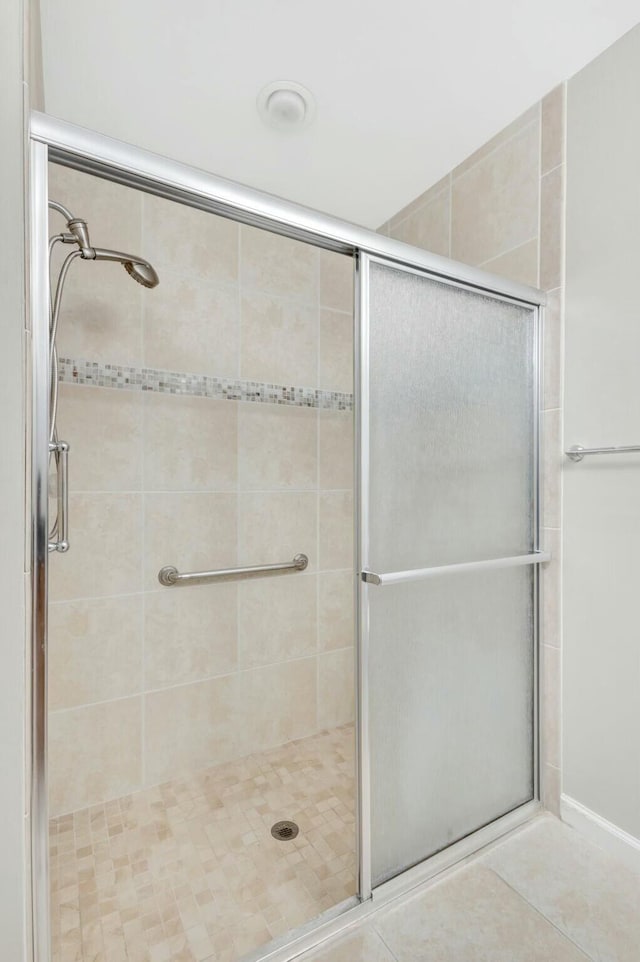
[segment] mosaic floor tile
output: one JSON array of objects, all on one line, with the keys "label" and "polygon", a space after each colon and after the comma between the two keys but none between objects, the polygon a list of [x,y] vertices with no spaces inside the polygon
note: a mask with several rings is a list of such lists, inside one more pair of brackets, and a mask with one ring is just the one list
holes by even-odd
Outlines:
[{"label": "mosaic floor tile", "polygon": [[[345,726],[137,793],[50,820],[52,962],[202,962],[206,959],[230,962],[301,925],[356,893],[355,822],[355,750],[353,726]],[[294,840],[279,841],[270,836],[273,823],[287,819],[297,822],[300,832]]]}]

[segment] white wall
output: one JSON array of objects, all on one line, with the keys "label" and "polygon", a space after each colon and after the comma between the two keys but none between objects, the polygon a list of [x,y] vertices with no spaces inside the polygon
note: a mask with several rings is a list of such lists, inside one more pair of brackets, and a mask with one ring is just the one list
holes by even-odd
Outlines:
[{"label": "white wall", "polygon": [[[637,285],[640,268],[640,27],[634,29],[568,83],[565,402],[564,446],[576,444],[587,446],[640,443],[640,298]],[[635,838],[640,838],[640,627],[638,601],[640,590],[640,455],[588,459],[579,464],[564,464],[564,603],[563,664],[564,794]]]},{"label": "white wall", "polygon": [[0,381],[0,409],[2,413],[2,454],[0,458],[0,495],[2,531],[0,593],[0,800],[0,957],[8,962],[18,962],[25,958],[25,729],[24,535],[23,531],[24,499],[23,337],[24,325],[24,210],[23,189],[24,173],[23,56],[23,0],[5,0],[0,6],[0,183],[0,349],[3,365]]}]

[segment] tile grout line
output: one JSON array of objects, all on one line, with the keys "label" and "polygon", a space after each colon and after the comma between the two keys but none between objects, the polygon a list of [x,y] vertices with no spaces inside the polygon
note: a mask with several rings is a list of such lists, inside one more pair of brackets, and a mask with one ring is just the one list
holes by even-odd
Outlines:
[{"label": "tile grout line", "polygon": [[529,906],[534,912],[557,932],[561,937],[565,941],[576,948],[584,958],[590,962],[599,962],[591,956],[565,932],[549,918],[545,915],[543,911],[530,901],[494,867],[486,862],[488,868],[525,904]]},{"label": "tile grout line", "polygon": [[[409,220],[415,215],[424,213],[426,209],[442,198],[442,197],[449,189],[448,184],[444,184],[433,197],[425,201],[405,216],[396,222],[394,222],[392,227],[390,227],[394,232],[401,228]],[[426,190],[429,191],[431,187]]]},{"label": "tile grout line", "polygon": [[476,266],[480,268],[486,268],[493,262],[514,252],[527,245],[539,240],[538,234],[535,234],[523,241],[519,242],[519,243],[492,256],[486,260],[479,263]]},{"label": "tile grout line", "polygon": [[375,933],[382,943],[394,962],[399,962],[398,956],[394,953],[386,940],[378,928],[378,920],[375,911],[371,922],[372,928]]},{"label": "tile grout line", "polygon": [[[489,150],[462,172],[455,177],[455,171],[470,159],[463,160],[458,166],[451,171],[452,180],[461,180],[474,170],[478,166],[490,158],[496,153],[517,138],[526,132],[528,133],[530,128],[539,123],[539,115],[524,125],[494,147]],[[493,137],[499,137],[501,132],[499,132]],[[490,143],[493,138],[486,143]],[[483,150],[482,146],[479,150]],[[529,110],[533,109],[530,106]]]},{"label": "tile grout line", "polygon": [[[314,651],[277,661],[240,667],[217,674],[184,681],[168,685],[136,691],[110,698],[50,710],[51,715],[84,710],[143,697],[144,694],[154,695],[205,684],[227,678],[259,672],[317,658]],[[352,644],[344,647],[330,649],[328,653],[351,652],[353,648]]]}]

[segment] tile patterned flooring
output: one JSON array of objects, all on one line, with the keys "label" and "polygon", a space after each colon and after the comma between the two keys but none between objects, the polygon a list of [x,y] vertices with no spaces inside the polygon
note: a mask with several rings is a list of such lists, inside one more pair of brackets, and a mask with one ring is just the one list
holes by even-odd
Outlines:
[{"label": "tile patterned flooring", "polygon": [[[356,893],[354,788],[355,774],[353,726],[345,726],[153,788],[50,821],[52,962],[232,962]],[[273,822],[290,818],[298,823],[301,833],[291,842],[275,841],[269,832]]]},{"label": "tile patterned flooring", "polygon": [[299,962],[640,962],[640,875],[550,815],[543,815],[458,869],[371,916],[352,933],[300,958]]},{"label": "tile patterned flooring", "polygon": [[[115,801],[51,821],[53,962],[231,962],[312,918],[355,892],[354,817],[354,739],[350,725]],[[415,890],[407,897],[371,913],[359,926],[299,959],[304,962],[640,962],[640,875],[550,815],[543,815],[449,873]],[[274,821],[290,817],[300,824],[301,834],[291,843],[275,842],[269,832]]]}]

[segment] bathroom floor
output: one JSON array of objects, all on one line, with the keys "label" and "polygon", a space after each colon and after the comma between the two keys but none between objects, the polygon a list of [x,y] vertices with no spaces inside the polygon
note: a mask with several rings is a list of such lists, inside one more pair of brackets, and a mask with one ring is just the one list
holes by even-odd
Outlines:
[{"label": "bathroom floor", "polygon": [[299,962],[499,962],[638,962],[640,958],[640,875],[550,815],[543,815],[443,878],[421,887],[409,896],[373,914],[352,933],[300,958]]},{"label": "bathroom floor", "polygon": [[[355,746],[353,726],[344,726],[132,795],[50,820],[52,962],[197,962],[212,957],[218,962],[234,962],[246,953],[299,926],[356,892],[355,821]],[[280,820],[294,820],[301,830],[295,839],[282,842],[271,837],[271,825]]]}]

